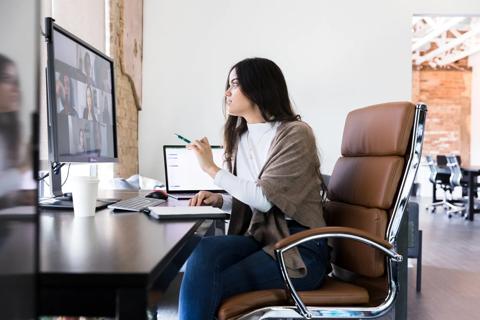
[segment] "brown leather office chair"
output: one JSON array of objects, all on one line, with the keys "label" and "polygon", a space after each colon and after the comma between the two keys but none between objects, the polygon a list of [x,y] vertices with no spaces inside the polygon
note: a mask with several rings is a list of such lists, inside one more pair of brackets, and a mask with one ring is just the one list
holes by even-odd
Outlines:
[{"label": "brown leather office chair", "polygon": [[[245,293],[226,299],[218,310],[219,320],[236,319],[264,319],[355,318],[376,318],[388,312],[393,305],[399,289],[396,264],[404,258],[396,252],[397,234],[420,161],[426,115],[426,105],[414,105],[408,102],[395,102],[376,105],[352,111],[348,114],[345,125],[341,150],[342,156],[337,161],[329,182],[328,201],[325,208],[327,227],[306,230],[279,241],[276,245],[276,255],[287,289],[265,290]],[[284,252],[304,242],[327,237],[332,248],[332,261],[333,270],[323,286],[317,290],[298,292],[294,289],[287,275],[283,259]]]}]

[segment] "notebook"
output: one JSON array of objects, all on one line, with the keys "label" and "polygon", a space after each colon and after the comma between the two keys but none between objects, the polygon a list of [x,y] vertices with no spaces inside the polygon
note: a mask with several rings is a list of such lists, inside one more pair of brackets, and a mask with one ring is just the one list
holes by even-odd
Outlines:
[{"label": "notebook", "polygon": [[[198,192],[202,190],[214,192],[224,192],[224,190],[218,187],[213,183],[213,179],[201,169],[195,154],[193,150],[188,150],[185,145],[164,145],[163,148],[165,169],[166,189],[167,193],[173,197],[182,200],[191,198]],[[212,146],[212,150],[214,161],[218,167],[222,167],[224,150],[219,146]]]},{"label": "notebook", "polygon": [[221,209],[210,206],[192,206],[194,207],[186,206],[175,207],[159,206],[154,207],[150,207],[146,210],[142,211],[151,217],[158,220],[167,219],[229,219],[230,214],[223,211]]}]

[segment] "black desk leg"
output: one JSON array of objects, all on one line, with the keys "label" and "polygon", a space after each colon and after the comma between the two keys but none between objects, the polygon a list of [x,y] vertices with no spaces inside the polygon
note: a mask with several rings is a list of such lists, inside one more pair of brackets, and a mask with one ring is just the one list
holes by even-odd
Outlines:
[{"label": "black desk leg", "polygon": [[140,288],[136,289],[117,289],[116,318],[118,320],[137,319],[141,320],[145,320],[147,317],[147,294],[145,288]]},{"label": "black desk leg", "polygon": [[421,292],[422,271],[422,230],[419,230],[418,233],[417,261],[417,265],[416,267],[417,271],[416,280],[416,292]]},{"label": "black desk leg", "polygon": [[469,184],[468,191],[468,212],[467,219],[471,221],[475,220],[474,219],[474,198],[475,190],[474,175],[470,170],[468,173],[468,186]]}]

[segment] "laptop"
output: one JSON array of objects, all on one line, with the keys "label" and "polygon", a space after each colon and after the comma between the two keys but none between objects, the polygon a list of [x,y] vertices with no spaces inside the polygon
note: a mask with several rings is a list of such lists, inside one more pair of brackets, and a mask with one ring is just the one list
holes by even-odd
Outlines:
[{"label": "laptop", "polygon": [[[196,156],[193,150],[188,150],[185,145],[164,145],[163,148],[165,170],[166,190],[169,195],[177,199],[182,200],[190,199],[197,193],[202,190],[220,193],[226,192],[213,183],[213,179],[201,169]],[[214,161],[218,167],[223,167],[223,159],[224,149],[220,146],[212,146],[212,150]]]}]

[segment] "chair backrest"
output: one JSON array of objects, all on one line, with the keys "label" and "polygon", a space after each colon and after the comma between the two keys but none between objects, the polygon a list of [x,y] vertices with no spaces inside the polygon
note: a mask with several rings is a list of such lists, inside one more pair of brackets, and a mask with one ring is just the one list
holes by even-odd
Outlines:
[{"label": "chair backrest", "polygon": [[447,160],[446,155],[437,155],[436,158],[436,162],[438,167],[446,167],[447,165]]},{"label": "chair backrest", "polygon": [[[412,139],[411,135],[416,113],[416,106],[408,102],[396,102],[376,105],[352,111],[348,114],[344,128],[341,152],[342,156],[337,160],[330,179],[328,191],[328,201],[325,208],[325,216],[328,225],[358,228],[381,238],[396,237],[401,218],[392,216],[393,213],[403,214],[403,210],[397,210],[399,190],[403,188],[403,181]],[[385,273],[385,258],[380,252],[366,245],[346,239],[335,239],[330,243],[333,247],[332,264],[361,276],[370,277],[382,277]],[[414,181],[409,181],[411,187]]]},{"label": "chair backrest", "polygon": [[426,160],[429,167],[430,171],[429,181],[434,184],[436,183],[437,171],[438,173],[437,167],[431,155],[426,155]]},{"label": "chair backrest", "polygon": [[450,171],[450,185],[453,187],[457,186],[461,186],[462,173],[461,169],[457,156],[453,155],[449,155],[447,156],[446,157],[447,161],[447,165]]}]

